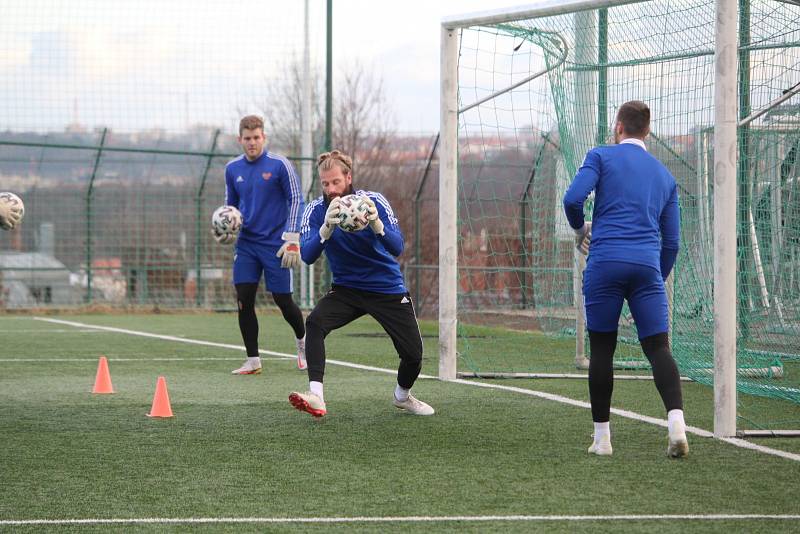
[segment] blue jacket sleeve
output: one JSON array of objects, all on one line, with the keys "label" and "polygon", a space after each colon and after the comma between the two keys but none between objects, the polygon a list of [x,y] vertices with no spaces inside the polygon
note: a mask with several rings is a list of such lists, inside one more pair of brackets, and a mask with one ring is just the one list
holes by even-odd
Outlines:
[{"label": "blue jacket sleeve", "polygon": [[299,178],[292,164],[287,160],[283,160],[284,171],[281,182],[281,186],[287,201],[288,215],[284,232],[299,232],[304,208],[303,193]]},{"label": "blue jacket sleeve", "polygon": [[384,236],[377,236],[379,241],[389,254],[396,257],[403,253],[404,247],[404,238],[399,226],[398,220],[395,216],[391,207],[387,199],[379,193],[372,193],[368,194],[375,203],[380,218],[384,224]]},{"label": "blue jacket sleeve", "polygon": [[239,207],[239,196],[234,183],[232,174],[229,171],[229,167],[226,166],[225,171],[225,196],[224,205]]},{"label": "blue jacket sleeve", "polygon": [[584,226],[584,214],[583,209],[585,201],[596,186],[600,176],[602,168],[601,158],[598,152],[593,149],[588,152],[584,161],[577,173],[572,183],[566,192],[563,199],[563,204],[566,216],[571,227],[576,230]]},{"label": "blue jacket sleeve", "polygon": [[[305,208],[302,216],[300,245],[301,253],[301,259],[308,265],[313,264],[320,256],[324,248],[325,244],[321,242],[319,231],[324,215],[324,211],[314,209],[321,205],[312,203]],[[322,204],[322,210],[324,210],[324,204]]]},{"label": "blue jacket sleeve", "polygon": [[662,277],[665,281],[670,273],[673,267],[679,251],[680,235],[680,211],[677,190],[677,186],[673,186],[670,197],[661,214],[660,219],[661,244],[660,263]]}]

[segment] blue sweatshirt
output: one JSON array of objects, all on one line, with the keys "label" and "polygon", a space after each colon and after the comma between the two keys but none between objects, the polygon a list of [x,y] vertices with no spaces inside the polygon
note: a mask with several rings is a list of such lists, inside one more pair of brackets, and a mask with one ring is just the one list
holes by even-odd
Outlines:
[{"label": "blue sweatshirt", "polygon": [[243,155],[232,160],[226,165],[225,172],[226,191],[225,204],[237,207],[243,216],[243,226],[237,244],[252,243],[279,246],[283,243],[282,232],[299,232],[300,219],[304,208],[303,195],[297,173],[289,161],[283,156],[265,151],[255,161],[250,161]]},{"label": "blue sweatshirt", "polygon": [[563,199],[564,210],[572,229],[580,229],[584,223],[583,204],[591,192],[595,190],[590,256],[592,261],[614,261],[646,265],[660,270],[665,280],[673,266],[679,248],[680,228],[680,216],[676,181],[666,167],[642,147],[630,142],[614,145],[597,147],[590,150]]},{"label": "blue sweatshirt", "polygon": [[324,223],[328,204],[322,196],[309,203],[303,215],[301,229],[301,257],[306,264],[313,264],[324,250],[333,276],[333,284],[372,292],[388,294],[403,294],[407,292],[399,265],[395,257],[400,255],[404,248],[404,240],[396,218],[389,203],[380,193],[358,190],[355,194],[371,198],[375,204],[380,218],[384,224],[384,236],[378,236],[368,227],[360,231],[351,233],[346,232],[337,226],[328,240],[323,243],[319,235],[319,229]]}]

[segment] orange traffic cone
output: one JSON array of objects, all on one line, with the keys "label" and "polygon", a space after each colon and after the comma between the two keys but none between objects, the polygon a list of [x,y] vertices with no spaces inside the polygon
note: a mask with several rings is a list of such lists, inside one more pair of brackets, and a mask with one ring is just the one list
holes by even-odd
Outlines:
[{"label": "orange traffic cone", "polygon": [[159,375],[157,382],[156,389],[150,413],[146,415],[150,417],[173,417],[173,415],[167,390],[165,377]]},{"label": "orange traffic cone", "polygon": [[95,382],[92,393],[99,394],[110,394],[114,393],[109,371],[107,360],[106,356],[101,356],[98,364]]}]

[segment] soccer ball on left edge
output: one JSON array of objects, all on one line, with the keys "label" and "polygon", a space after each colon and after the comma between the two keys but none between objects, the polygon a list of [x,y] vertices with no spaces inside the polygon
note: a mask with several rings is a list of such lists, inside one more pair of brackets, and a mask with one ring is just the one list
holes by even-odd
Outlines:
[{"label": "soccer ball on left edge", "polygon": [[24,217],[25,211],[24,204],[20,197],[13,193],[9,192],[0,192],[0,216],[0,227],[4,230],[10,230],[19,225]]},{"label": "soccer ball on left edge", "polygon": [[362,230],[369,224],[368,216],[369,205],[362,196],[352,194],[340,198],[339,228],[347,232],[356,232]]},{"label": "soccer ball on left edge", "polygon": [[243,219],[241,213],[236,207],[224,205],[216,209],[212,216],[212,225],[215,231],[219,234],[238,234],[241,228]]}]

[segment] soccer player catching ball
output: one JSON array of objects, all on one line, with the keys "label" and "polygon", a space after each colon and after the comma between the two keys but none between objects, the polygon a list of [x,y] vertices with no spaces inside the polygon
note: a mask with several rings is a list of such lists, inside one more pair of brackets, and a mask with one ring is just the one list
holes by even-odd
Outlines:
[{"label": "soccer player catching ball", "polygon": [[[332,287],[317,304],[306,320],[306,352],[308,363],[309,392],[292,392],[288,398],[293,406],[318,418],[327,414],[323,391],[323,379],[325,368],[325,336],[368,313],[380,324],[391,338],[400,358],[393,405],[414,415],[434,415],[433,408],[411,395],[410,391],[421,370],[423,345],[414,309],[396,258],[403,252],[404,240],[396,218],[387,200],[379,193],[367,191],[352,191],[352,158],[335,150],[318,156],[318,168],[323,195],[310,203],[303,214],[301,230],[301,249],[303,261],[311,265],[325,251],[333,277]],[[349,233],[338,227],[341,197],[354,193],[365,198],[369,206],[367,214],[369,226],[360,231]]]},{"label": "soccer player catching ball", "polygon": [[[668,457],[685,457],[688,453],[679,373],[670,350],[668,334],[668,303],[664,284],[674,264],[679,249],[680,219],[676,181],[665,166],[648,153],[643,141],[650,131],[650,110],[643,101],[629,101],[619,108],[614,129],[615,145],[597,147],[590,150],[564,197],[563,203],[567,218],[576,235],[576,246],[584,254],[589,253],[583,280],[584,305],[590,346],[589,388],[595,439],[587,452],[599,455],[612,455],[609,422],[613,380],[612,362],[617,340],[617,331],[623,300],[627,300],[636,325],[641,346],[652,367],[655,383],[667,411],[668,425]],[[593,222],[584,222],[583,204],[592,191],[595,191]]]},{"label": "soccer player catching ball", "polygon": [[302,191],[296,171],[285,157],[265,150],[264,122],[259,116],[249,115],[240,120],[238,140],[244,151],[242,155],[230,161],[225,168],[226,195],[224,204],[236,207],[242,213],[243,225],[238,237],[234,234],[214,234],[216,241],[221,244],[236,244],[233,266],[233,281],[237,292],[239,326],[246,349],[247,359],[243,365],[231,373],[240,375],[260,374],[262,368],[258,348],[259,327],[255,310],[255,300],[262,273],[268,290],[295,334],[297,350],[297,366],[305,370],[305,330],[302,314],[292,297],[292,268],[300,264],[299,237],[299,225],[304,206]]}]

